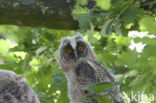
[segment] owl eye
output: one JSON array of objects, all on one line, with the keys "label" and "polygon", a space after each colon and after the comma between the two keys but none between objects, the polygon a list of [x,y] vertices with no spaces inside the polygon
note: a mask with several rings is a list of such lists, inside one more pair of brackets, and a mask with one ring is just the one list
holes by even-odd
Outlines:
[{"label": "owl eye", "polygon": [[65,51],[69,54],[73,53],[71,52],[73,51],[69,48]]},{"label": "owl eye", "polygon": [[78,50],[81,51],[83,51],[84,47],[83,49],[83,46],[78,46]]}]

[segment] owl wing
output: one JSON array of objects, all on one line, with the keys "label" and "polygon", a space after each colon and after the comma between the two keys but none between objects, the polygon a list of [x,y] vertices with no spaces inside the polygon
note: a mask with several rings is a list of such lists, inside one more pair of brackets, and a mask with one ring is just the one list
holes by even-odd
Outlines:
[{"label": "owl wing", "polygon": [[[77,81],[80,86],[80,87],[85,88],[86,88],[91,84],[95,83],[99,83],[110,82],[110,83],[115,82],[115,78],[105,69],[103,67],[99,62],[95,61],[91,62],[92,61],[85,61],[87,62],[83,62],[79,64],[75,70],[76,70]],[[122,97],[122,93],[121,95],[120,90],[118,86],[114,86],[107,91],[110,92],[111,97],[114,101],[116,103],[124,103],[124,99]]]}]

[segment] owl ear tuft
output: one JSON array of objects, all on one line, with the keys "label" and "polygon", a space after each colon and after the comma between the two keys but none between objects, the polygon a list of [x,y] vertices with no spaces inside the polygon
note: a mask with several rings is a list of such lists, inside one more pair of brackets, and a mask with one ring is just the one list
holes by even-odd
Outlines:
[{"label": "owl ear tuft", "polygon": [[78,39],[83,39],[83,37],[81,33],[79,32],[78,31],[75,35],[75,38]]},{"label": "owl ear tuft", "polygon": [[62,43],[67,39],[65,38],[63,38],[59,41]]}]

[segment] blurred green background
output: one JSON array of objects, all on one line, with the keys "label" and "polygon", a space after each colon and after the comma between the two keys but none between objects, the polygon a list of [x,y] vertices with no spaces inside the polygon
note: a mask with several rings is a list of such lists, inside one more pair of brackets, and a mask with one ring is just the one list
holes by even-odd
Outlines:
[{"label": "blurred green background", "polygon": [[[91,10],[86,7],[87,0],[78,0],[77,4],[72,12],[73,18],[79,22],[79,30],[58,30],[42,28],[24,27],[20,26],[8,25],[0,25],[0,69],[4,69],[11,70],[15,72],[26,79],[28,83],[34,90],[40,99],[41,103],[69,103],[69,100],[67,96],[67,82],[62,70],[59,66],[57,61],[59,55],[58,50],[60,43],[60,38],[67,36],[73,36],[78,31],[82,33],[85,39],[89,41],[94,48],[98,59],[103,65],[104,67],[113,73],[115,77],[119,82],[123,94],[125,98],[126,103],[156,103],[151,101],[153,96],[156,97],[156,12],[149,10],[145,10],[139,7],[139,3],[143,0],[113,0],[114,2],[109,1],[111,0],[97,0],[95,7]],[[149,100],[138,100],[138,96],[142,93],[147,94]],[[132,101],[132,91],[136,94],[137,101]],[[103,103],[103,98],[98,98],[99,103]],[[104,87],[98,87],[99,91]],[[155,1],[148,5],[152,6]]]}]

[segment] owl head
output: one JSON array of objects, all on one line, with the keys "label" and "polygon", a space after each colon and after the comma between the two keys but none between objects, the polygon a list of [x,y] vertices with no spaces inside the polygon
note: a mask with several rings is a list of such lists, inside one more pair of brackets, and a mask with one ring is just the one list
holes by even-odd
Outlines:
[{"label": "owl head", "polygon": [[69,37],[65,37],[60,40],[61,42],[60,48],[59,51],[60,56],[59,58],[59,62],[68,63],[75,63],[81,60],[94,59],[96,59],[96,57],[92,47],[91,47],[89,42],[82,38],[84,37],[79,33],[77,33],[73,36],[71,37],[67,36]]}]

